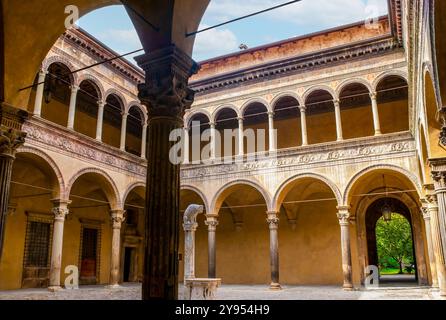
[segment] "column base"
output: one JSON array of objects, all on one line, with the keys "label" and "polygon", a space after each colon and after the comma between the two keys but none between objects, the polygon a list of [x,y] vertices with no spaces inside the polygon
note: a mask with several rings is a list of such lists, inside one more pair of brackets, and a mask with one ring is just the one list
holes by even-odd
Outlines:
[{"label": "column base", "polygon": [[382,132],[378,131],[380,132],[375,132],[375,134],[373,135],[378,136],[382,135]]},{"label": "column base", "polygon": [[270,288],[268,289],[277,291],[279,290],[282,290],[282,288],[280,284],[278,283],[271,283],[270,286]]},{"label": "column base", "polygon": [[117,289],[121,288],[121,285],[117,284],[112,284],[114,285],[109,285],[105,287],[108,289]]},{"label": "column base", "polygon": [[343,290],[346,291],[354,291],[354,288],[352,284],[344,284],[343,286]]},{"label": "column base", "polygon": [[53,292],[55,292],[65,290],[60,286],[50,286],[49,288],[48,286],[48,291]]}]

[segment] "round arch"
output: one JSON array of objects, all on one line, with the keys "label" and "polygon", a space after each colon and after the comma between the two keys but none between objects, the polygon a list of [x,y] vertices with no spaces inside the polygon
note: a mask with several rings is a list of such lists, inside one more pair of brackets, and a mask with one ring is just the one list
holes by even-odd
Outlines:
[{"label": "round arch", "polygon": [[205,210],[207,213],[212,212],[208,210],[210,209],[208,200],[204,193],[198,188],[192,185],[186,184],[182,185],[181,185],[180,189],[181,191],[186,190],[191,191],[195,193],[200,197],[203,202],[205,207]]},{"label": "round arch", "polygon": [[307,102],[307,101],[311,94],[317,91],[325,91],[329,93],[332,96],[333,100],[336,100],[337,98],[336,92],[330,87],[327,85],[316,85],[309,88],[304,92],[302,100],[303,100],[304,106]]},{"label": "round arch", "polygon": [[342,204],[342,196],[340,191],[336,184],[331,181],[327,178],[323,176],[318,174],[308,173],[304,173],[302,174],[298,174],[288,178],[280,184],[276,191],[272,201],[272,207],[274,211],[279,211],[282,203],[287,194],[286,189],[291,186],[299,180],[306,179],[313,179],[321,182],[327,186],[332,191],[335,196],[338,206]]},{"label": "round arch", "polygon": [[113,210],[117,210],[122,209],[122,204],[120,195],[119,190],[113,180],[108,173],[101,169],[96,168],[92,168],[88,167],[90,168],[85,168],[77,172],[71,178],[66,186],[65,193],[66,196],[69,197],[73,186],[78,179],[84,175],[89,174],[95,174],[103,180],[103,186],[106,188],[105,193],[112,209]]},{"label": "round arch", "polygon": [[232,187],[238,186],[238,185],[242,186],[244,185],[249,186],[253,188],[261,194],[266,204],[268,212],[272,210],[272,205],[271,198],[267,191],[258,183],[251,180],[245,179],[239,179],[241,180],[234,181],[227,183],[221,187],[215,194],[212,199],[210,205],[210,213],[218,214],[220,204],[218,204],[222,197],[226,197],[230,192]]},{"label": "round arch", "polygon": [[44,152],[36,148],[28,146],[24,146],[19,148],[17,152],[17,156],[26,154],[30,154],[39,158],[51,169],[52,173],[54,173],[54,177],[56,181],[52,181],[55,188],[55,192],[54,197],[63,199],[67,198],[64,192],[65,188],[65,183],[64,178],[60,169],[56,162],[48,155]]},{"label": "round arch", "polygon": [[366,79],[360,78],[351,78],[353,79],[348,79],[340,83],[335,92],[336,92],[336,96],[339,97],[341,96],[342,91],[350,85],[355,84],[360,84],[367,88],[370,94],[371,93],[375,90],[372,89],[372,85]]},{"label": "round arch", "polygon": [[[70,72],[72,72],[77,69],[76,68],[69,59],[66,58],[61,56],[55,55],[48,58],[43,61],[42,66],[43,71],[44,71],[48,72],[51,65],[57,63],[58,63],[65,66]],[[80,84],[79,80],[79,76],[75,73],[70,73],[69,76],[71,80],[72,84],[77,86]]]},{"label": "round arch", "polygon": [[129,110],[126,110],[127,105],[128,107],[127,100],[124,95],[120,92],[113,88],[111,88],[106,91],[104,95],[104,99],[107,100],[108,97],[112,95],[116,96],[121,103],[121,111],[124,112]]},{"label": "round arch", "polygon": [[98,95],[99,100],[103,100],[105,96],[105,93],[104,88],[100,80],[91,74],[85,73],[87,74],[84,74],[80,75],[77,83],[77,86],[81,86],[79,85],[84,81],[90,81],[96,88]]},{"label": "round arch", "polygon": [[273,99],[270,104],[271,106],[271,110],[274,111],[278,102],[283,98],[287,97],[291,97],[298,101],[299,106],[302,106],[303,104],[302,97],[300,97],[297,93],[290,91],[285,91],[287,92],[282,92],[276,95]]},{"label": "round arch", "polygon": [[219,115],[222,111],[226,109],[230,109],[234,111],[236,113],[237,117],[241,117],[241,115],[240,111],[236,106],[228,104],[229,105],[222,105],[218,107],[212,112],[211,119],[215,123]]},{"label": "round arch", "polygon": [[243,116],[244,116],[245,113],[247,108],[251,105],[256,103],[261,104],[266,108],[268,112],[270,112],[272,111],[271,106],[265,99],[261,98],[253,98],[251,99],[250,99],[243,104],[240,109],[240,115]]},{"label": "round arch", "polygon": [[391,70],[393,71],[389,71],[383,72],[377,76],[374,80],[372,84],[372,88],[374,92],[376,92],[378,87],[381,82],[382,81],[389,77],[397,77],[401,78],[407,82],[408,84],[408,76],[405,72],[397,70]]},{"label": "round arch", "polygon": [[137,188],[143,187],[141,188],[146,188],[146,183],[142,181],[138,181],[131,184],[126,188],[124,193],[121,199],[121,203],[123,203],[124,204],[130,193]]},{"label": "round arch", "polygon": [[148,119],[148,115],[147,110],[145,106],[136,101],[131,101],[126,107],[125,109],[127,113],[128,112],[134,107],[136,107],[140,113],[142,118],[145,123],[147,123]]},{"label": "round arch", "polygon": [[420,198],[422,194],[421,190],[422,190],[421,184],[419,180],[416,175],[409,171],[398,166],[392,165],[382,164],[384,165],[374,165],[366,168],[360,171],[353,176],[349,181],[345,189],[343,196],[343,205],[348,206],[351,195],[351,191],[356,184],[365,176],[375,171],[380,170],[386,170],[391,172],[395,172],[402,175],[410,181],[415,188],[417,193]]},{"label": "round arch", "polygon": [[184,120],[185,124],[186,127],[190,127],[191,120],[196,116],[198,115],[202,115],[206,117],[209,121],[210,124],[212,121],[212,115],[207,111],[209,110],[201,109],[202,108],[191,111],[188,115],[187,114],[185,121]]}]

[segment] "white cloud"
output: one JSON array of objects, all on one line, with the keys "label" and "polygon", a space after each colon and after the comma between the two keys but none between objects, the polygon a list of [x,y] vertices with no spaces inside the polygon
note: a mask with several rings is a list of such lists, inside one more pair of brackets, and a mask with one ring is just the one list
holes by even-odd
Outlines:
[{"label": "white cloud", "polygon": [[[199,61],[210,57],[214,57],[231,52],[238,50],[239,43],[235,34],[231,31],[227,29],[211,29],[211,30],[198,34],[196,37],[193,58]],[[201,25],[200,29],[206,28],[206,25]]]},{"label": "white cloud", "polygon": [[125,48],[127,51],[141,48],[141,43],[135,29],[107,29],[106,31],[99,33],[98,37],[101,41],[109,43],[113,43],[113,48]]}]

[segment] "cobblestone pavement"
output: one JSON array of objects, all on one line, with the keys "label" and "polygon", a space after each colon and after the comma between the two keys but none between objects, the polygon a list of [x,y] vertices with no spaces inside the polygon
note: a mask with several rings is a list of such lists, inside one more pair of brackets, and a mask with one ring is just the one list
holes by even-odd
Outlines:
[{"label": "cobblestone pavement", "polygon": [[[237,285],[225,285],[218,289],[217,296],[218,300],[327,300],[428,300],[436,300],[440,299],[438,291],[428,288],[412,287],[401,287],[383,288],[366,290],[344,291],[338,287],[320,286],[284,286],[282,291],[270,291],[267,286],[255,285],[256,286]],[[50,292],[44,289],[32,289],[8,291],[0,291],[0,300],[137,300],[141,299],[140,284],[127,284],[117,288],[110,288],[102,286],[90,286],[82,287],[78,290],[62,290],[55,292]]]}]

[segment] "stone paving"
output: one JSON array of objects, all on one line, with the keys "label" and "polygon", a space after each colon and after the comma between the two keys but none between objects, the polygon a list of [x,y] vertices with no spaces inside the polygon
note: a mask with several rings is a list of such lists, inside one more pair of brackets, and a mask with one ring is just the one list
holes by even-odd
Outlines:
[{"label": "stone paving", "polygon": [[[282,291],[270,291],[267,286],[257,285],[250,286],[244,285],[224,285],[218,289],[216,299],[221,300],[329,300],[436,300],[443,299],[439,297],[438,291],[430,288],[416,287],[397,287],[372,289],[366,290],[344,291],[338,287],[328,286],[284,286]],[[141,299],[141,288],[140,284],[127,284],[117,288],[110,288],[102,286],[88,286],[82,287],[78,290],[62,290],[55,292],[50,292],[44,289],[32,289],[8,291],[0,291],[0,300],[137,300]]]}]

